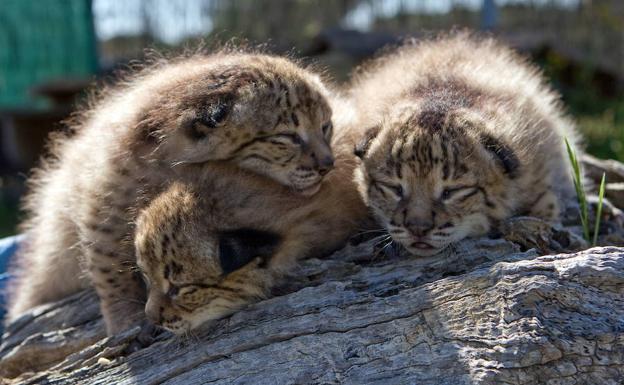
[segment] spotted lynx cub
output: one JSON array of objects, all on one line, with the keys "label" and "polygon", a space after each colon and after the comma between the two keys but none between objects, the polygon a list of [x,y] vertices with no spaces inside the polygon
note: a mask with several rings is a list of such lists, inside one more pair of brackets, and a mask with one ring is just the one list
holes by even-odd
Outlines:
[{"label": "spotted lynx cub", "polygon": [[536,68],[510,50],[489,39],[480,40],[467,35],[461,35],[401,47],[396,52],[378,58],[356,76],[349,93],[358,113],[354,127],[362,139],[355,150],[362,161],[356,175],[362,196],[392,237],[412,253],[425,256],[435,254],[462,238],[486,234],[501,220],[516,214],[526,214],[552,221],[558,221],[561,198],[574,195],[565,153],[564,136],[575,144],[577,137],[573,123],[565,116],[557,94],[548,87]]},{"label": "spotted lynx cub", "polygon": [[144,318],[142,281],[133,273],[134,260],[133,225],[137,211],[158,194],[169,181],[184,175],[189,164],[216,161],[227,163],[274,181],[304,195],[311,195],[320,189],[323,177],[333,166],[334,161],[329,142],[332,133],[331,110],[325,97],[327,92],[318,77],[285,59],[266,55],[230,51],[160,62],[119,85],[108,90],[78,118],[74,136],[56,140],[53,155],[31,178],[29,195],[25,205],[29,218],[24,226],[28,240],[15,273],[21,275],[12,288],[13,296],[8,318],[9,322],[31,307],[66,296],[91,283],[97,289],[108,334],[115,334]]},{"label": "spotted lynx cub", "polygon": [[312,197],[291,194],[283,187],[256,176],[234,171],[222,165],[205,165],[184,182],[176,182],[139,214],[136,232],[137,263],[148,283],[148,293],[145,311],[150,321],[175,333],[181,334],[206,322],[229,314],[245,305],[266,297],[271,287],[292,267],[296,260],[308,256],[320,256],[341,246],[365,219],[367,211],[352,180],[352,174],[355,163],[349,146],[346,150],[337,149],[336,169],[329,174],[320,191]]}]

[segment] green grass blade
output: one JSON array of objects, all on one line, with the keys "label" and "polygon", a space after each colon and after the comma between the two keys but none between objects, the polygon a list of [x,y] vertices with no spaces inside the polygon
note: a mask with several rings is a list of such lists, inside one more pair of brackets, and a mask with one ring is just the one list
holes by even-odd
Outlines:
[{"label": "green grass blade", "polygon": [[600,185],[599,192],[599,199],[598,204],[595,221],[594,231],[593,235],[592,246],[596,246],[599,231],[599,227],[601,219],[602,209],[605,190],[606,175],[607,174],[603,173]]},{"label": "green grass blade", "polygon": [[568,141],[567,138],[564,138],[565,143],[570,161],[572,165],[574,172],[575,176],[580,174],[578,164],[575,153]]},{"label": "green grass blade", "polygon": [[564,139],[569,158],[573,171],[573,180],[579,206],[579,211],[581,223],[583,230],[584,238],[590,243],[590,236],[588,218],[588,207],[580,170],[580,166],[575,152],[572,148],[566,137]]}]

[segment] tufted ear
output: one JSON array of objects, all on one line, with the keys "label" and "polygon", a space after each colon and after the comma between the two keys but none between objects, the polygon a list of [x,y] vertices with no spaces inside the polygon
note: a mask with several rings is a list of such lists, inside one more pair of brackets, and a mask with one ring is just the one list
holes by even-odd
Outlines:
[{"label": "tufted ear", "polygon": [[281,241],[281,237],[276,233],[267,231],[244,228],[226,231],[220,233],[218,238],[219,244],[219,258],[222,270],[225,275],[241,268],[256,258],[260,257],[266,262],[275,252]]},{"label": "tufted ear", "polygon": [[520,166],[519,160],[512,148],[500,140],[489,134],[481,133],[479,136],[480,141],[484,148],[492,154],[498,162],[506,174],[512,179],[516,177]]},{"label": "tufted ear", "polygon": [[217,102],[209,106],[202,116],[202,121],[206,126],[210,128],[214,128],[225,120],[229,113],[231,109],[232,105],[231,100],[234,98],[220,98]]},{"label": "tufted ear", "polygon": [[364,137],[357,143],[354,149],[354,154],[359,158],[363,159],[367,152],[370,147],[371,143],[377,136],[381,130],[381,126],[376,126],[368,128],[365,132]]},{"label": "tufted ear", "polygon": [[190,137],[197,140],[202,139],[209,135],[212,130],[224,122],[227,118],[233,107],[234,101],[234,96],[231,94],[220,94],[213,98],[203,109],[191,123],[187,132]]}]

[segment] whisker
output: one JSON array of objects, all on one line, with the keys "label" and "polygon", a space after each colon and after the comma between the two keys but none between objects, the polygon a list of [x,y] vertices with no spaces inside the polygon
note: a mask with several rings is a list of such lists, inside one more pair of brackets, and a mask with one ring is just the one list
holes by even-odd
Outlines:
[{"label": "whisker", "polygon": [[354,234],[355,236],[360,235],[376,233],[382,234],[386,232],[386,230],[384,229],[374,229],[372,230],[366,230],[360,231]]},{"label": "whisker", "polygon": [[[375,238],[380,239],[386,239],[391,237],[391,235],[390,234],[386,232],[386,233]],[[373,239],[375,239],[374,237]]]},{"label": "whisker", "polygon": [[171,165],[173,167],[181,166],[182,165],[189,164],[192,162],[188,161],[178,161],[176,162],[172,162]]},{"label": "whisker", "polygon": [[193,340],[196,343],[200,342],[200,339],[197,334],[192,331],[194,330],[188,329],[187,332],[190,338],[191,336]]},{"label": "whisker", "polygon": [[353,234],[350,238],[353,239],[359,239],[358,243],[364,242],[373,238],[378,234],[382,234],[386,233],[386,230],[382,228],[377,228],[359,227]]},{"label": "whisker", "polygon": [[[373,245],[373,248],[377,251],[384,248],[386,244],[386,242],[392,242],[392,238],[387,238],[383,239]],[[383,246],[379,246],[382,245],[383,243]]]},{"label": "whisker", "polygon": [[[117,296],[113,296],[110,298],[112,298],[125,301],[127,302],[141,304],[143,307],[145,304],[145,302],[143,301],[128,297]],[[141,312],[137,312],[136,314],[142,313],[142,310]]]},{"label": "whisker", "polygon": [[392,245],[394,242],[395,241],[391,240],[383,246],[381,250],[381,251],[385,251],[388,247]]},{"label": "whisker", "polygon": [[389,234],[386,234],[377,238],[378,239],[382,241],[384,241],[393,237]]},{"label": "whisker", "polygon": [[190,336],[190,330],[186,329],[185,328],[182,338],[183,338],[185,343],[187,343],[187,344],[192,342]]},{"label": "whisker", "polygon": [[[376,260],[381,254],[385,254],[385,250],[394,242],[392,238],[389,236],[385,238],[384,241],[387,241],[382,247],[377,249],[373,257],[373,260]],[[377,245],[381,243],[383,242],[378,242]]]}]

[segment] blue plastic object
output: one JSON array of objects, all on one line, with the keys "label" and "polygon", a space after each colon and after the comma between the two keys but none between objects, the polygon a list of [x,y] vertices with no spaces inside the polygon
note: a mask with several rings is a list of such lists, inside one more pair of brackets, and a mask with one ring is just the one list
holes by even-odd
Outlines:
[{"label": "blue plastic object", "polygon": [[11,275],[7,271],[11,259],[15,254],[20,244],[24,238],[23,234],[11,237],[0,239],[0,334],[2,331],[2,321],[6,312],[6,287]]}]

